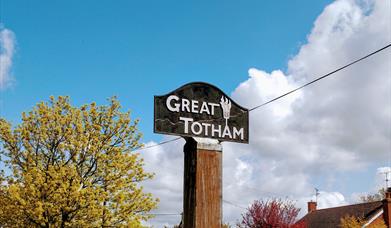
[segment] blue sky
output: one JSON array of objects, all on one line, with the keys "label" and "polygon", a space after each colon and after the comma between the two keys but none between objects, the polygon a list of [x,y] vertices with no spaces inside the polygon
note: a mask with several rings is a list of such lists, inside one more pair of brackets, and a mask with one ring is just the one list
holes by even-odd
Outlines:
[{"label": "blue sky", "polygon": [[39,101],[46,100],[51,95],[68,95],[76,105],[94,101],[104,104],[106,98],[117,95],[125,109],[131,109],[136,117],[141,119],[140,127],[145,136],[145,140],[158,139],[152,132],[152,103],[153,95],[163,94],[185,83],[193,81],[205,81],[216,85],[229,94],[239,83],[247,78],[247,69],[254,67],[270,70],[280,68],[285,69],[289,57],[297,52],[300,44],[304,42],[315,18],[329,1],[248,1],[244,2],[232,1],[201,1],[185,3],[181,1],[95,1],[13,1],[1,0],[1,22],[4,27],[12,30],[16,38],[16,50],[12,70],[16,80],[12,88],[1,92],[2,107],[1,115],[17,124],[21,112],[28,110]]},{"label": "blue sky", "polygon": [[[133,110],[133,116],[141,119],[140,129],[144,136],[143,141],[149,146],[171,137],[153,134],[153,95],[164,94],[188,82],[203,81],[216,85],[245,107],[253,107],[386,45],[391,42],[391,2],[382,0],[287,1],[130,1],[39,1],[0,0],[0,39],[2,63],[0,71],[0,116],[15,124],[19,123],[21,112],[30,110],[35,104],[52,96],[68,95],[76,106],[92,102],[104,105],[110,96],[118,96],[124,110]],[[250,113],[250,144],[244,145],[224,142],[223,199],[245,207],[254,200],[272,196],[289,198],[296,201],[305,214],[306,202],[313,197],[315,187],[321,190],[318,207],[323,208],[357,202],[358,195],[376,192],[379,187],[384,186],[384,179],[380,173],[391,168],[391,53],[388,49],[321,82]],[[182,185],[178,184],[183,174],[183,140],[141,151],[147,170],[156,173],[155,180],[145,183],[145,189],[161,199],[157,213],[180,213],[182,204]],[[224,221],[233,222],[240,217],[241,209],[223,203]],[[154,218],[150,223],[159,227],[178,223],[178,218]]]}]

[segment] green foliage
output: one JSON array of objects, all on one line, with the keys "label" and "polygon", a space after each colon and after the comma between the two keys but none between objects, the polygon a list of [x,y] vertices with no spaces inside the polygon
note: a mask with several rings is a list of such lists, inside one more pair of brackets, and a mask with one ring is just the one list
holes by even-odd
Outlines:
[{"label": "green foliage", "polygon": [[[351,216],[348,215],[342,218],[341,219],[339,227],[342,228],[359,228],[363,227],[366,223],[366,222],[364,219]],[[387,227],[384,222],[385,221],[379,220],[378,222],[378,220],[367,226],[365,227],[372,228],[385,228]]]},{"label": "green foliage", "polygon": [[22,114],[22,123],[14,128],[5,119],[0,119],[0,135],[1,153],[6,159],[6,165],[12,170],[12,174],[6,178],[3,174],[0,189],[0,224],[4,227],[117,227],[141,227],[141,221],[151,218],[147,213],[157,206],[157,200],[152,195],[144,192],[139,183],[154,176],[143,171],[143,162],[133,150],[141,146],[139,142],[141,135],[138,131],[137,126],[138,120],[131,121],[129,112],[125,113],[120,112],[120,105],[116,98],[111,98],[108,106],[98,106],[94,103],[78,108],[71,106],[68,97],[51,98],[48,103],[40,102],[31,112]]},{"label": "green foliage", "polygon": [[361,227],[366,223],[360,218],[355,218],[357,217],[346,215],[348,216],[344,216],[346,217],[341,218],[340,224],[340,228],[357,228]]},{"label": "green foliage", "polygon": [[228,223],[223,223],[222,226],[222,228],[231,228],[232,226]]}]

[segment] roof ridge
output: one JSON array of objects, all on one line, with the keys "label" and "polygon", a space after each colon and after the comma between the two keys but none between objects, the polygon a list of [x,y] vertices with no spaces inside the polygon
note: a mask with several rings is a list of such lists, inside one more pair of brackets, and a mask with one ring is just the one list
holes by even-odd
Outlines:
[{"label": "roof ridge", "polygon": [[327,210],[339,208],[348,207],[357,206],[365,204],[369,204],[382,203],[382,201],[375,201],[371,202],[357,203],[355,204],[343,205],[335,207],[331,207],[327,208],[317,209],[314,211],[312,212],[316,212],[322,210]]}]

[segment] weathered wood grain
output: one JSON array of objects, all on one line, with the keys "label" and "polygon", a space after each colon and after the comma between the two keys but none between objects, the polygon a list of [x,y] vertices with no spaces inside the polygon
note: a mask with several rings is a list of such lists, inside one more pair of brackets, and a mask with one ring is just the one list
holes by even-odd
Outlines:
[{"label": "weathered wood grain", "polygon": [[184,213],[183,220],[185,228],[221,228],[222,212],[222,155],[221,151],[199,149],[195,140],[190,138],[185,145],[184,150],[185,154],[184,189]]}]

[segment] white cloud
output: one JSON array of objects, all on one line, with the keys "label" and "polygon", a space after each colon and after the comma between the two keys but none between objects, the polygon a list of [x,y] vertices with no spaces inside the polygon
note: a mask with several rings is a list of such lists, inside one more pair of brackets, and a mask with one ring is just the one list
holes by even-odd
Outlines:
[{"label": "white cloud", "polygon": [[245,162],[238,159],[236,159],[237,163],[237,165],[235,169],[235,174],[234,176],[236,180],[238,185],[242,185],[247,182],[251,180],[252,172],[252,166],[249,164]]},{"label": "white cloud", "polygon": [[11,84],[13,79],[11,74],[11,70],[12,64],[15,48],[15,36],[13,32],[11,30],[3,28],[2,29],[0,25],[0,90],[4,89]]},{"label": "white cloud", "polygon": [[308,211],[307,206],[309,201],[317,202],[317,209],[321,209],[340,206],[347,205],[348,203],[343,195],[339,192],[334,192],[320,191],[318,192],[318,196],[316,199],[315,195],[315,191],[313,196],[309,197],[302,197],[297,199],[297,201],[296,206],[300,208],[301,208],[301,210],[298,217],[301,217],[305,215]]},{"label": "white cloud", "polygon": [[[183,150],[184,140],[178,140],[163,146],[159,146],[144,150],[139,152],[145,161],[145,167],[146,171],[155,173],[155,178],[144,183],[145,190],[151,193],[160,199],[159,208],[150,213],[159,214],[153,219],[147,223],[156,227],[162,227],[167,224],[171,226],[179,224],[182,216],[176,215],[162,215],[165,214],[178,214],[182,213],[183,179],[183,169],[184,161]],[[145,145],[148,146],[154,145],[157,143],[150,142]],[[165,139],[169,140],[174,137],[167,136]]]},{"label": "white cloud", "polygon": [[320,209],[326,208],[339,206],[346,205],[347,203],[345,200],[345,198],[341,193],[337,192],[326,192],[320,191],[319,194],[317,204],[317,208]]},{"label": "white cloud", "polygon": [[[278,70],[274,71],[270,74],[260,70],[253,68],[248,71],[250,78],[246,81],[240,84],[236,89],[234,93],[234,97],[242,102],[242,106],[251,107],[258,105],[262,101],[267,101],[285,92],[293,89],[297,86],[294,82],[290,81],[290,78],[286,77],[282,71]],[[270,114],[277,118],[281,118],[285,117],[291,113],[291,107],[290,107],[295,100],[300,97],[301,93],[299,92],[294,94],[293,94],[285,99],[278,105],[272,106]],[[249,97],[249,95],[253,95],[255,97]]]},{"label": "white cloud", "polygon": [[[314,185],[321,183],[329,189],[322,189],[318,202],[318,208],[338,206],[348,203],[338,189],[333,189],[333,184],[327,184],[328,180],[335,180],[344,172],[354,172],[372,165],[385,165],[384,162],[390,160],[391,134],[391,52],[387,50],[362,62],[340,72],[314,85],[250,113],[250,144],[246,145],[230,143],[223,143],[223,198],[233,204],[223,203],[223,213],[224,221],[235,222],[243,211],[242,207],[247,207],[253,200],[270,197],[286,197],[297,201],[297,205],[303,208],[302,213],[306,213],[306,202],[312,198]],[[233,91],[232,96],[239,104],[251,108],[345,64],[389,43],[391,39],[391,22],[390,1],[378,0],[359,1],[347,0],[338,0],[327,6],[315,22],[307,42],[289,62],[287,72],[276,70],[270,73],[255,68],[249,69],[249,79],[243,82]],[[182,208],[183,160],[182,143],[178,142],[147,150],[142,153],[149,169],[157,173],[156,179],[147,184],[146,188],[162,199],[159,210],[163,213],[181,212]],[[180,218],[159,217],[150,222],[154,224],[176,224]]]},{"label": "white cloud", "polygon": [[377,174],[380,174],[391,173],[391,167],[379,167],[377,170]]}]

